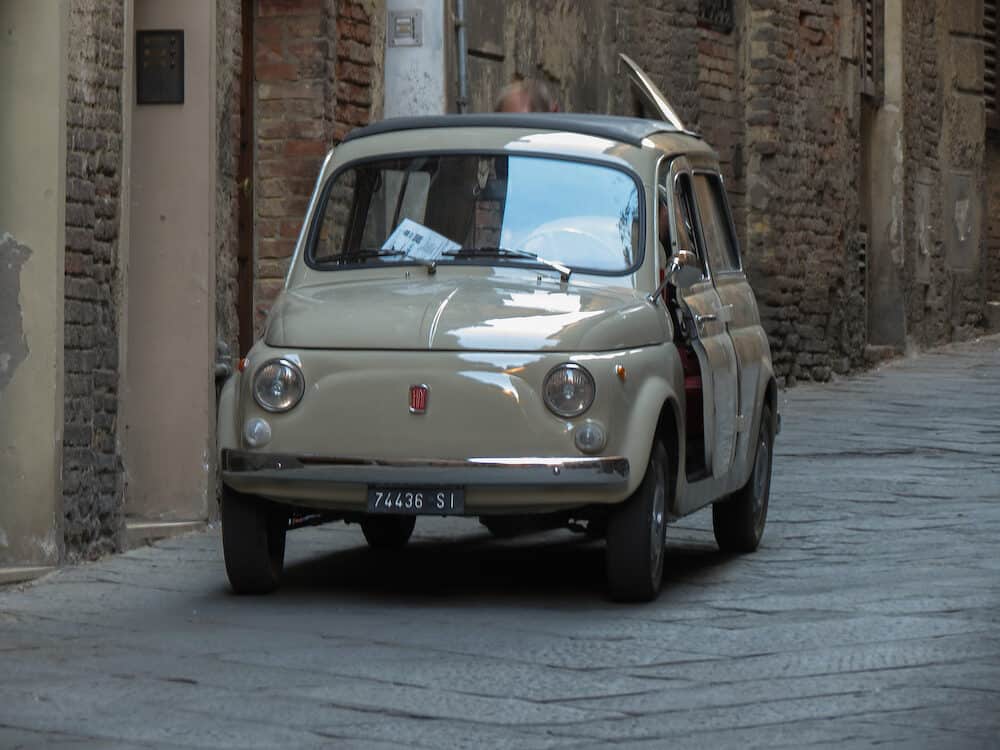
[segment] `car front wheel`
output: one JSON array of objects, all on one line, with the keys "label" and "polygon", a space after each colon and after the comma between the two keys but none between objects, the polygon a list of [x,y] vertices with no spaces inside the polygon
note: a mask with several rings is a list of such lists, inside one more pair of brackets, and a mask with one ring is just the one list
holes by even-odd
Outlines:
[{"label": "car front wheel", "polygon": [[239,594],[263,594],[275,590],[280,583],[283,569],[288,513],[280,507],[260,498],[238,492],[223,484],[221,503],[221,512],[223,547],[227,575],[234,591]]},{"label": "car front wheel", "polygon": [[759,433],[757,438],[753,469],[747,483],[728,498],[713,505],[713,529],[720,551],[733,553],[749,553],[756,550],[762,538],[767,515],[771,477],[774,436],[774,424],[770,407],[765,405],[762,411]]},{"label": "car front wheel", "polygon": [[606,567],[610,596],[619,601],[651,601],[659,594],[663,574],[668,483],[668,458],[662,443],[657,439],[654,443],[643,480],[633,495],[614,511],[608,520],[607,533]]}]

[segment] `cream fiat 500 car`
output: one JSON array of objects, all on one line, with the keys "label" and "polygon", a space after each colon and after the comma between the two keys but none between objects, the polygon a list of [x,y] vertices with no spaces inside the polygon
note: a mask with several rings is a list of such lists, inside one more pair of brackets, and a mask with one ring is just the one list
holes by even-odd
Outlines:
[{"label": "cream fiat 500 car", "polygon": [[715,536],[721,549],[746,553],[757,548],[765,525],[777,411],[769,347],[741,261],[716,156],[700,138],[666,121],[599,116],[496,114],[388,120],[354,132],[326,158],[282,293],[272,308],[264,334],[223,389],[219,412],[224,556],[229,579],[236,592],[267,592],[280,583],[287,529],[335,519],[358,523],[371,546],[391,549],[407,543],[419,515],[477,517],[495,535],[563,525],[606,539],[607,580],[613,599],[651,600],[661,587],[666,524],[712,503]]}]

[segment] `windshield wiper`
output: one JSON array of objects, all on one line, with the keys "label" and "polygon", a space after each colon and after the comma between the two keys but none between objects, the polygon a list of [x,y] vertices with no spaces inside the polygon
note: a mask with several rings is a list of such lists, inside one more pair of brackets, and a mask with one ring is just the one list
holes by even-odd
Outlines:
[{"label": "windshield wiper", "polygon": [[518,250],[494,246],[481,246],[477,247],[464,247],[457,250],[446,251],[442,254],[452,257],[500,257],[521,258],[531,260],[546,266],[560,274],[560,280],[567,283],[573,270],[561,263],[543,258],[534,253],[522,250]]},{"label": "windshield wiper", "polygon": [[410,256],[407,251],[396,249],[366,248],[351,253],[338,256],[323,262],[330,263],[339,263],[360,262],[372,258],[403,257],[407,262],[423,266],[427,269],[430,276],[436,272],[436,262]]},{"label": "windshield wiper", "polygon": [[363,249],[341,256],[342,259],[348,261],[358,259],[362,259],[382,257],[390,257],[406,255],[405,251],[393,249],[386,249],[372,248],[370,249]]}]

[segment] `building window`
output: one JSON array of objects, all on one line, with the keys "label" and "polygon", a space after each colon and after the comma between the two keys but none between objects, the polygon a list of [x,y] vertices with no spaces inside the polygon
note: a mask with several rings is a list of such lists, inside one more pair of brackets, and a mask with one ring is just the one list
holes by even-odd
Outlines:
[{"label": "building window", "polygon": [[862,93],[871,98],[878,99],[882,97],[884,0],[860,0],[861,10],[861,42],[862,46],[860,60],[861,85]]},{"label": "building window", "polygon": [[698,9],[698,20],[700,25],[709,28],[725,33],[731,32],[734,27],[734,12],[732,0],[699,0]]},{"label": "building window", "polygon": [[984,89],[987,129],[1000,131],[1000,92],[998,92],[998,54],[1000,54],[1000,3],[996,0],[984,0],[983,7],[983,21],[985,48],[984,53]]}]

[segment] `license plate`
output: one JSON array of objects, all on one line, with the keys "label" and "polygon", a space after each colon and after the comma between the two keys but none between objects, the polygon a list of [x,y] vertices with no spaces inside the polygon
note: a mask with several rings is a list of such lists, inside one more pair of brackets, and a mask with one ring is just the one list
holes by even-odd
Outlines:
[{"label": "license plate", "polygon": [[462,515],[464,511],[464,488],[369,487],[367,509],[369,513],[399,514],[408,515]]}]

